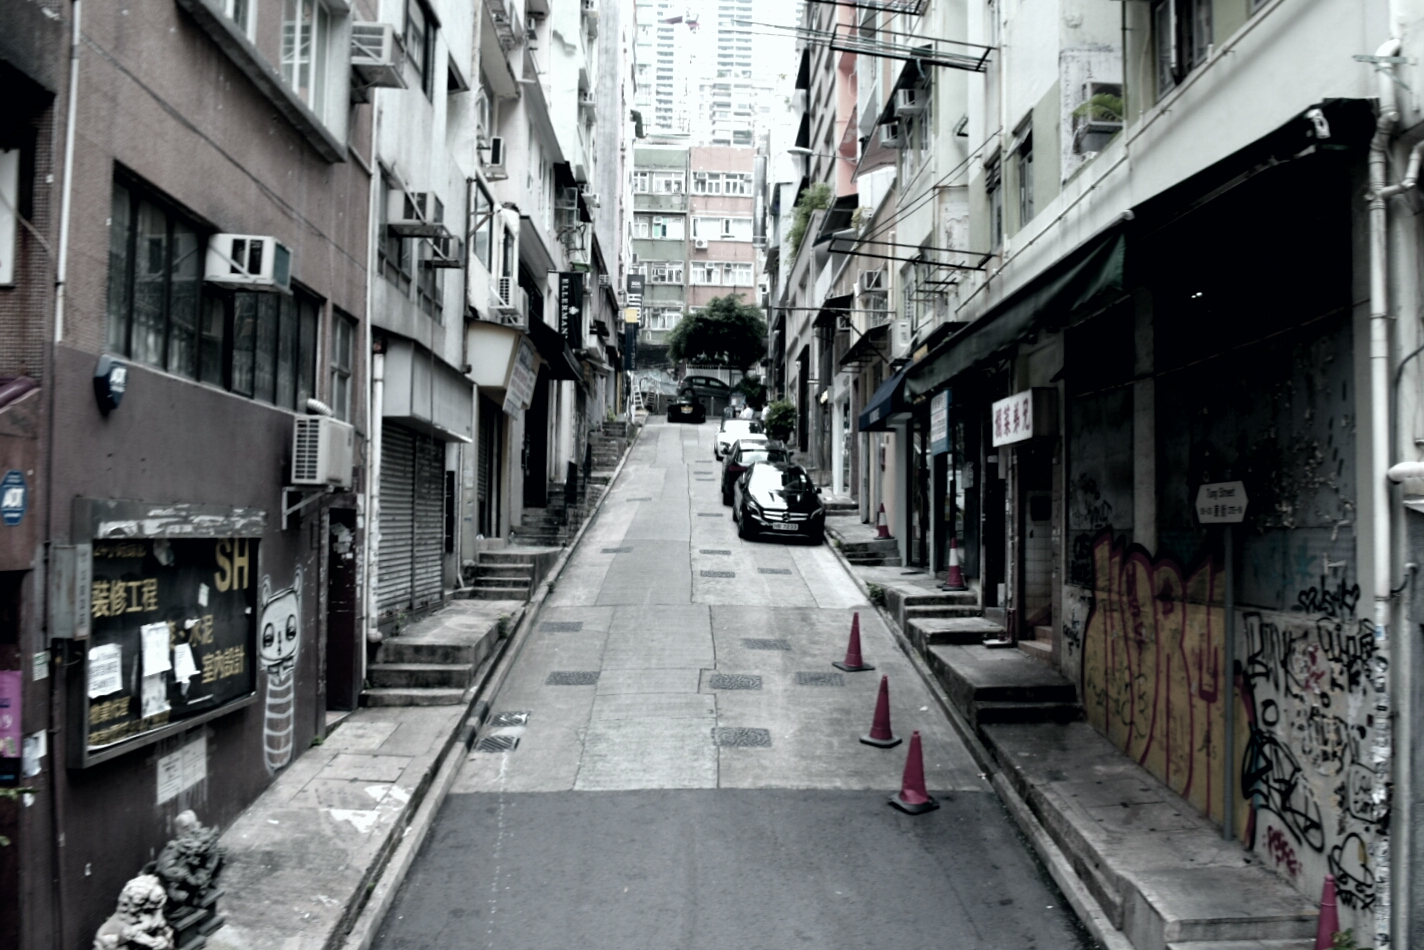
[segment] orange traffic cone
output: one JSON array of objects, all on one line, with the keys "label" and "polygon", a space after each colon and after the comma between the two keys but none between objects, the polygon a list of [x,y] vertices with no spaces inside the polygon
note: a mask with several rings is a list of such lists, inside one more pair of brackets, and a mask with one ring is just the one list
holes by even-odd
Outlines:
[{"label": "orange traffic cone", "polygon": [[924,772],[920,732],[916,729],[912,734],[903,775],[901,791],[888,800],[890,805],[907,814],[917,815],[939,808],[939,802],[927,794]]},{"label": "orange traffic cone", "polygon": [[883,674],[876,704],[872,726],[869,734],[859,737],[862,743],[883,748],[890,748],[900,744],[902,740],[893,734],[891,730],[888,688],[888,677]]},{"label": "orange traffic cone", "polygon": [[887,539],[891,537],[884,505],[882,502],[879,506],[877,517],[877,539]]},{"label": "orange traffic cone", "polygon": [[832,661],[832,665],[846,672],[868,671],[873,670],[874,666],[864,663],[861,653],[859,615],[857,611],[853,616],[849,641],[844,661]]},{"label": "orange traffic cone", "polygon": [[1314,950],[1330,950],[1335,944],[1334,935],[1340,929],[1336,896],[1336,883],[1333,874],[1326,874],[1324,880]]},{"label": "orange traffic cone", "polygon": [[957,537],[952,535],[949,552],[949,561],[946,578],[944,584],[940,585],[942,589],[952,591],[964,591],[968,589],[964,581],[957,544]]}]

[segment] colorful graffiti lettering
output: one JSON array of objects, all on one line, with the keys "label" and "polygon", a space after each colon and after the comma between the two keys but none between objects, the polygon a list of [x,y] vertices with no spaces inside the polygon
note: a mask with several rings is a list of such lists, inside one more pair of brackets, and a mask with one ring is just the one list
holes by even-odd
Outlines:
[{"label": "colorful graffiti lettering", "polygon": [[1293,879],[1299,876],[1301,872],[1301,865],[1294,848],[1284,834],[1277,828],[1273,826],[1268,829],[1266,837],[1266,848],[1274,863],[1278,868],[1282,869]]}]

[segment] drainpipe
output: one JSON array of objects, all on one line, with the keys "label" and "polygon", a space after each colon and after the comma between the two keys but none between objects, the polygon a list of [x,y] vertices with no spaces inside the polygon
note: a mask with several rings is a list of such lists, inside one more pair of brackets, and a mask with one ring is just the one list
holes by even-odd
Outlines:
[{"label": "drainpipe", "polygon": [[60,223],[59,245],[57,258],[54,342],[59,343],[64,339],[64,315],[66,300],[67,269],[74,166],[74,143],[77,113],[77,90],[79,78],[79,56],[81,40],[81,22],[82,0],[74,0],[71,10],[72,26],[69,81]]},{"label": "drainpipe", "polygon": [[368,487],[370,501],[367,514],[368,564],[367,643],[378,644],[383,641],[378,626],[378,585],[375,574],[377,568],[380,539],[380,496],[381,456],[383,439],[384,365],[385,350],[384,339],[376,339],[371,352],[371,415],[369,421],[369,447],[370,453]]},{"label": "drainpipe", "polygon": [[[1380,106],[1375,134],[1369,148],[1370,350],[1371,466],[1373,521],[1372,565],[1374,581],[1373,611],[1377,654],[1388,662],[1392,571],[1391,490],[1386,472],[1390,467],[1390,322],[1388,292],[1388,197],[1395,192],[1387,188],[1389,138],[1399,118],[1392,64],[1380,63],[1378,82]],[[1386,688],[1376,710],[1371,763],[1375,770],[1374,803],[1381,810],[1389,805],[1388,773],[1395,781],[1395,803],[1407,800],[1408,768],[1400,769],[1398,757],[1392,756],[1390,731],[1396,721],[1388,714],[1391,704],[1405,693],[1400,689],[1401,670],[1393,663],[1388,663],[1388,682],[1375,683]],[[1372,847],[1375,878],[1392,882],[1391,845],[1404,844],[1399,811],[1394,809],[1388,836],[1378,836]],[[1395,932],[1402,908],[1391,893],[1384,907],[1377,906],[1376,932],[1381,936]],[[1401,40],[1393,37],[1379,47],[1377,57],[1397,57]],[[1410,161],[1414,175],[1418,173],[1417,165]]]}]

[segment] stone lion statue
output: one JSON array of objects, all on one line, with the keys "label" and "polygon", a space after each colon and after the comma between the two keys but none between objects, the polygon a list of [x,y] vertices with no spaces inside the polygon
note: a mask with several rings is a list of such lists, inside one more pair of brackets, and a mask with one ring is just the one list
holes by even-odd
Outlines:
[{"label": "stone lion statue", "polygon": [[95,935],[92,950],[173,950],[173,933],[163,916],[167,898],[163,884],[156,876],[143,874],[129,880],[124,886],[119,896],[115,913],[102,924]]}]

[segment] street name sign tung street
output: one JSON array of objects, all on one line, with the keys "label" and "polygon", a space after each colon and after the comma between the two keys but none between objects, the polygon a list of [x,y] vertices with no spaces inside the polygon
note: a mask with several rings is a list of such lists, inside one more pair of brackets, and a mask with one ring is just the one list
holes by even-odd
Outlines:
[{"label": "street name sign tung street", "polygon": [[1243,481],[1218,482],[1200,485],[1196,498],[1195,506],[1199,522],[1203,524],[1230,524],[1241,523],[1244,519],[1248,501]]}]

